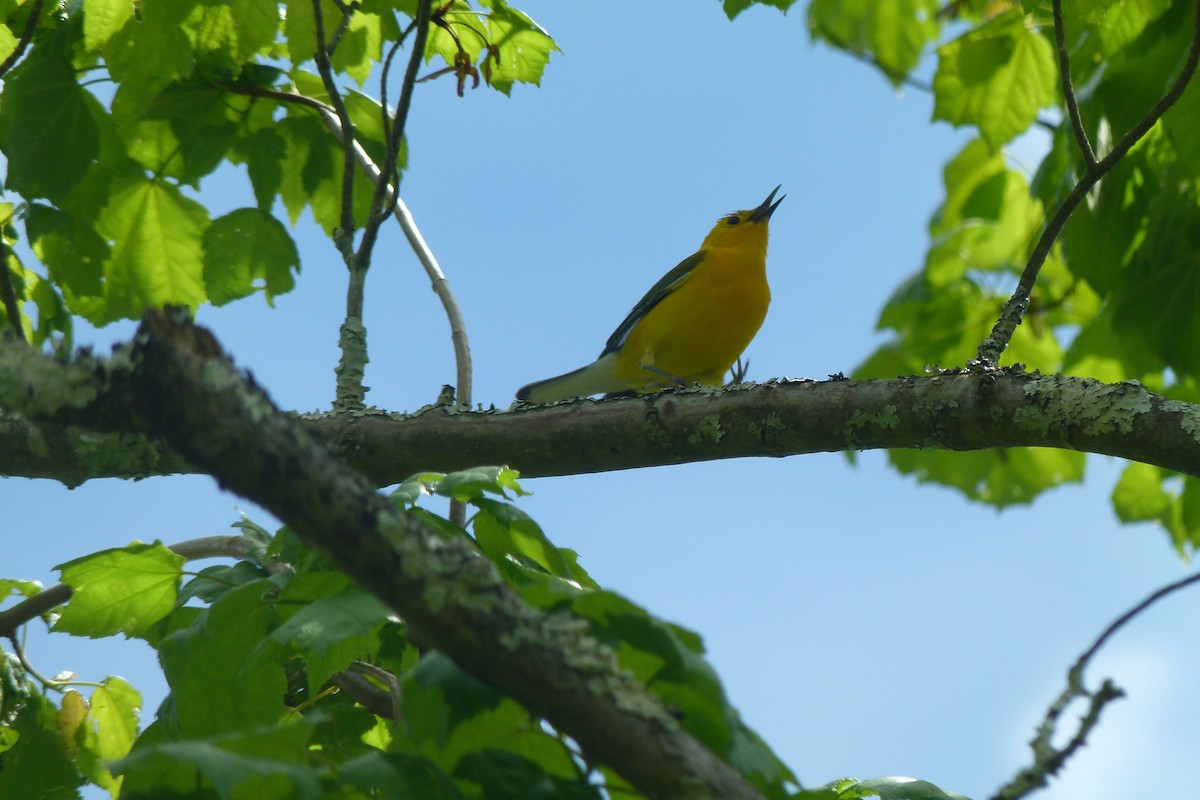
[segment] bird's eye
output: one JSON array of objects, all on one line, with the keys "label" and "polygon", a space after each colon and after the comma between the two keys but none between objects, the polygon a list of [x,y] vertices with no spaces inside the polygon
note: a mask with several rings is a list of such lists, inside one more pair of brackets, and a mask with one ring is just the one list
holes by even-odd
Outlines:
[{"label": "bird's eye", "polygon": [[734,226],[740,224],[740,218],[735,214],[729,216],[726,220],[726,224],[730,226]]}]

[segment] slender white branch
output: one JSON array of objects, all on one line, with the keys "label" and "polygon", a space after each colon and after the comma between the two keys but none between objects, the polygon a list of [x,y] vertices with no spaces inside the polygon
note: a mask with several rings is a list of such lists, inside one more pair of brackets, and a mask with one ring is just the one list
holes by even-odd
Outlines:
[{"label": "slender white branch", "polygon": [[[464,319],[445,275],[432,251],[424,239],[403,199],[397,196],[394,214],[409,243],[430,279],[432,288],[442,304],[450,325],[456,363],[457,399],[460,405],[468,407],[472,404],[472,367],[469,343]],[[351,146],[357,163],[369,180],[376,184],[384,178],[379,168],[358,142],[352,142]],[[319,110],[323,121],[332,133],[342,140],[342,129],[337,116],[331,108]]]}]

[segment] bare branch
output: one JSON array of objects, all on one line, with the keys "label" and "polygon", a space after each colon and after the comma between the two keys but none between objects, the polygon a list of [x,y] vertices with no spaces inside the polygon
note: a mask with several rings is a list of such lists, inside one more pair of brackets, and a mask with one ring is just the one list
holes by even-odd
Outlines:
[{"label": "bare branch", "polygon": [[[1083,672],[1101,647],[1122,627],[1162,598],[1200,581],[1199,573],[1160,588],[1109,625],[1068,671],[1066,687],[1048,709],[1035,737],[1030,743],[1035,762],[1022,770],[993,796],[992,800],[1018,800],[1047,785],[1049,781],[1078,749],[1086,744],[1088,735],[1098,722],[1101,711],[1110,702],[1124,696],[1124,692],[1108,678],[1095,693],[1086,689]],[[1071,740],[1063,747],[1059,748],[1052,743],[1059,719],[1070,703],[1079,698],[1088,698],[1088,708]]]},{"label": "bare branch", "polygon": [[[354,127],[334,78],[330,61],[321,0],[312,0],[316,41],[315,62],[330,102],[348,139],[354,140]],[[344,151],[341,214],[341,229],[335,237],[335,243],[349,265],[353,271],[352,247],[355,225],[353,214],[353,189],[354,181],[353,156],[347,147]]]},{"label": "bare branch", "polygon": [[[395,173],[418,70],[423,56],[430,23],[432,0],[419,0],[417,8],[415,36],[396,111],[389,133],[386,159],[381,172],[390,179],[377,182],[373,200],[371,216],[365,227],[362,240],[359,245],[358,257],[361,261],[369,262],[379,229],[386,215],[385,209],[392,203],[390,177]],[[386,110],[387,97],[383,96],[379,99]]]},{"label": "bare branch", "polygon": [[71,587],[64,584],[57,584],[25,600],[10,608],[0,611],[0,638],[13,639],[20,627],[66,602],[72,595]]},{"label": "bare branch", "polygon": [[1066,45],[1062,9],[1062,0],[1053,0],[1053,17],[1056,47],[1058,56],[1061,88],[1067,108],[1072,128],[1078,145],[1083,156],[1086,170],[1093,168],[1096,163],[1096,158],[1081,119],[1078,103],[1074,90],[1070,70],[1069,56]]},{"label": "bare branch", "polygon": [[[422,470],[450,471],[486,464],[509,464],[528,476],[561,475],[752,456],[781,457],[815,452],[932,447],[963,451],[1011,447],[1048,447],[1117,456],[1200,477],[1199,406],[1162,397],[1135,383],[1106,384],[1088,379],[1003,370],[990,373],[959,373],[872,381],[800,381],[674,391],[602,401],[583,400],[512,411],[466,411],[450,405],[433,405],[409,415],[382,412],[315,415],[301,421],[378,486],[393,485]],[[96,367],[85,361],[64,366],[51,357],[16,344],[0,350],[0,405],[15,413],[0,416],[0,474],[54,478],[76,484],[88,478],[204,471],[154,439],[95,394]],[[136,455],[134,468],[125,462],[128,453]]]},{"label": "bare branch", "polygon": [[1045,227],[1020,277],[1017,288],[1006,304],[988,337],[982,342],[970,367],[986,369],[994,368],[1027,310],[1030,297],[1041,268],[1071,215],[1092,187],[1113,168],[1179,98],[1186,88],[1200,62],[1200,0],[1197,1],[1194,17],[1194,33],[1188,56],[1180,72],[1167,92],[1122,138],[1104,158],[1098,161],[1085,161],[1085,170]]}]

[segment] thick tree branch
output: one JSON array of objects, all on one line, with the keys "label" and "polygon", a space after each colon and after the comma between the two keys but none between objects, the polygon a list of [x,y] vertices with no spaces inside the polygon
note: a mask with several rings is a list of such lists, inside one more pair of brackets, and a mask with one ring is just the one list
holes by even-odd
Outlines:
[{"label": "thick tree branch", "polygon": [[[393,484],[422,469],[447,471],[485,464],[510,464],[527,476],[563,475],[749,456],[780,457],[807,453],[890,448],[937,448],[962,451],[1008,447],[1053,447],[1122,457],[1200,477],[1200,406],[1164,398],[1135,383],[1107,384],[1088,379],[1005,370],[990,374],[955,373],[888,380],[769,383],[757,386],[668,392],[646,397],[580,401],[512,411],[471,412],[435,405],[413,414],[320,415],[303,419],[304,426],[330,443],[377,486]],[[124,425],[101,403],[86,401],[75,411],[59,410],[51,420],[42,399],[64,393],[53,375],[23,381],[34,373],[27,347],[0,351],[0,405],[26,416],[0,415],[0,474],[54,478],[74,486],[87,478],[195,472],[186,460]]]},{"label": "thick tree branch", "polygon": [[[975,367],[994,368],[1027,310],[1030,297],[1041,268],[1072,214],[1093,186],[1120,161],[1182,95],[1200,62],[1200,0],[1197,0],[1193,15],[1194,31],[1189,53],[1177,77],[1166,93],[1117,143],[1105,157],[1097,161],[1085,151],[1083,173],[1048,222],[1033,250],[1021,275],[1016,290],[1006,304],[988,337],[982,342],[971,365]],[[1073,90],[1069,87],[1069,75],[1064,74],[1069,111],[1074,100]],[[1083,130],[1077,119],[1078,113],[1076,108],[1071,115],[1072,126],[1076,126],[1077,138]],[[1056,13],[1056,28],[1061,27],[1061,13]],[[1060,47],[1060,60],[1065,63],[1065,49]]]},{"label": "thick tree branch", "polygon": [[[363,586],[392,607],[413,631],[469,673],[521,703],[579,743],[588,760],[607,765],[647,796],[657,798],[761,798],[742,778],[689,735],[672,715],[617,663],[612,651],[588,636],[586,623],[568,616],[534,611],[509,590],[491,563],[461,539],[446,539],[415,516],[402,514],[359,473],[348,467],[293,417],[278,411],[254,382],[235,370],[209,332],[191,325],[182,312],[148,311],[132,345],[119,349],[109,361],[59,367],[77,384],[92,376],[91,385],[51,401],[61,414],[92,405],[120,406],[226,488],[264,506]],[[13,377],[0,371],[0,386],[7,387]]]}]

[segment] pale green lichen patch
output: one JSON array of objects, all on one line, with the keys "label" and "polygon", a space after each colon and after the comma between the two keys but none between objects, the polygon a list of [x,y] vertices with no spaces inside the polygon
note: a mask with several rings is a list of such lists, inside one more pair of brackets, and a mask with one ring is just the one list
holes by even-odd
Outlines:
[{"label": "pale green lichen patch", "polygon": [[760,441],[767,442],[774,440],[777,436],[786,432],[786,425],[780,416],[774,412],[770,412],[763,420],[761,424],[754,422],[749,423],[748,427],[751,433]]},{"label": "pale green lichen patch", "polygon": [[867,412],[860,410],[855,410],[851,418],[843,427],[844,440],[851,445],[858,443],[858,431],[871,428],[884,428],[889,429],[897,427],[899,423],[899,416],[897,412],[897,406],[893,404],[886,404],[881,412]]},{"label": "pale green lichen patch", "polygon": [[1162,400],[1158,409],[1163,412],[1181,415],[1180,426],[1183,431],[1196,442],[1200,442],[1200,405],[1176,400]]},{"label": "pale green lichen patch", "polygon": [[714,414],[702,417],[693,431],[688,435],[688,444],[697,445],[705,441],[719,442],[724,436],[719,415]]},{"label": "pale green lichen patch", "polygon": [[1194,413],[1184,417],[1181,423],[1181,427],[1183,431],[1193,438],[1194,441],[1200,442],[1200,411],[1195,411],[1193,406]]},{"label": "pale green lichen patch", "polygon": [[1044,434],[1052,429],[1077,426],[1085,435],[1098,436],[1117,431],[1129,434],[1137,417],[1152,411],[1152,396],[1142,385],[1134,381],[1111,384],[1059,375],[1049,375],[1032,380],[1025,386],[1024,393],[1030,404],[1016,412],[1013,420],[1018,426]]},{"label": "pale green lichen patch", "polygon": [[66,408],[85,408],[99,395],[100,381],[95,369],[95,362],[89,357],[83,356],[77,361],[66,365],[37,349],[20,344],[6,345],[0,355],[0,405],[30,416],[49,415]]}]

